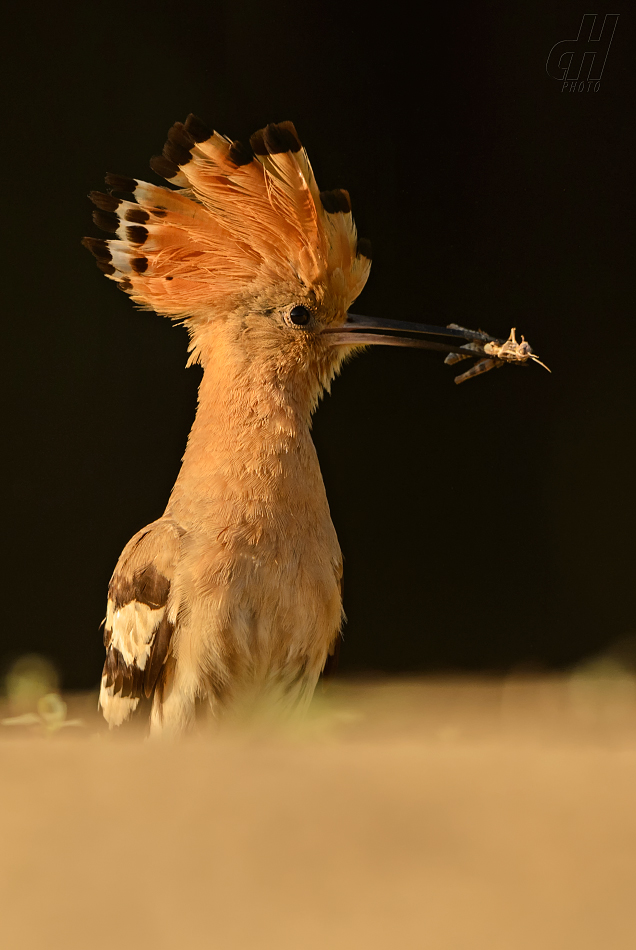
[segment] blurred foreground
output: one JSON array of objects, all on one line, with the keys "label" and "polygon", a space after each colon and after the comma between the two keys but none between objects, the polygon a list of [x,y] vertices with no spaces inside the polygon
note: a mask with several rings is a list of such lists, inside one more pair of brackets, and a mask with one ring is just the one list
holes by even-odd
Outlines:
[{"label": "blurred foreground", "polygon": [[[308,722],[283,729],[266,724],[217,732],[203,719],[196,735],[174,746],[143,742],[141,729],[109,734],[96,712],[96,696],[69,696],[67,711],[51,696],[30,712],[6,701],[0,713],[10,723],[0,728],[0,946],[10,948],[112,950],[116,947],[240,950],[415,948],[430,950],[600,950],[636,947],[636,681],[631,673],[603,664],[562,677],[436,678],[363,682],[336,681],[318,696]],[[50,726],[61,721],[82,721],[70,729]]]}]

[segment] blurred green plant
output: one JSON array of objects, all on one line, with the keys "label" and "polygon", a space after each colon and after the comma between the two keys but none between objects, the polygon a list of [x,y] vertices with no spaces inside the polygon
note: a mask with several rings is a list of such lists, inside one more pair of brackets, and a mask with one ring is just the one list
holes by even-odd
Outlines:
[{"label": "blurred green plant", "polygon": [[13,717],[3,718],[0,722],[3,726],[38,726],[48,734],[54,733],[63,728],[70,726],[82,726],[83,722],[79,719],[67,719],[67,705],[58,693],[48,693],[38,699],[36,706],[37,712],[26,713]]},{"label": "blurred green plant", "polygon": [[9,710],[13,715],[0,720],[0,725],[33,727],[47,735],[51,735],[66,727],[84,725],[80,719],[67,719],[67,706],[58,691],[59,679],[56,669],[48,659],[36,654],[30,654],[19,658],[10,668],[5,679],[5,689]]}]

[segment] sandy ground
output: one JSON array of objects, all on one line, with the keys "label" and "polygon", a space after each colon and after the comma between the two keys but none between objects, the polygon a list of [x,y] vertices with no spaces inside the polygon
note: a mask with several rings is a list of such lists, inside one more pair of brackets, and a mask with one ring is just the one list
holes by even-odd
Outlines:
[{"label": "sandy ground", "polygon": [[110,737],[96,716],[93,696],[68,697],[70,717],[81,716],[83,724],[46,737],[38,726],[0,728],[0,947],[5,948],[154,948],[256,948],[425,948],[429,950],[589,950],[633,950],[636,943],[636,680],[612,676],[335,682],[318,701],[306,726],[278,730],[262,726],[218,734],[203,724],[198,735],[176,745],[148,743],[136,732]]}]

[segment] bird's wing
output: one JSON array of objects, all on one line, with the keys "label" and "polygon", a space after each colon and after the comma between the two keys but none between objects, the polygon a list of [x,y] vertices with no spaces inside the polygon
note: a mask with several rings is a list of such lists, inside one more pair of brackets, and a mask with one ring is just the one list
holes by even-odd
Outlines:
[{"label": "bird's wing", "polygon": [[137,533],[126,546],[117,564],[109,585],[107,612],[105,623],[104,640],[107,652],[101,683],[99,703],[110,726],[117,726],[124,722],[136,708],[142,696],[151,697],[169,652],[178,607],[170,593],[176,564],[179,560],[181,531],[176,523],[166,518],[161,518]]}]

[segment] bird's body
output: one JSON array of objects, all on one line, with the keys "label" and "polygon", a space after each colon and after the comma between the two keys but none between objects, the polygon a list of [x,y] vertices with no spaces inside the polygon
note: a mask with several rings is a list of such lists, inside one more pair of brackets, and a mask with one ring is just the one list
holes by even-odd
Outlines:
[{"label": "bird's body", "polygon": [[137,203],[94,192],[96,224],[117,234],[118,240],[85,239],[102,269],[140,304],[184,321],[190,333],[192,358],[203,365],[198,408],[179,475],[163,516],[139,532],[124,549],[111,580],[105,628],[107,655],[99,700],[109,724],[118,726],[129,717],[143,695],[153,698],[151,732],[180,732],[192,721],[196,700],[208,698],[215,712],[262,694],[288,708],[308,702],[340,632],[342,560],[310,431],[311,414],[348,350],[334,345],[322,331],[343,325],[349,304],[367,280],[370,261],[357,242],[347,192],[318,193],[307,158],[290,123],[268,127],[251,139],[255,156],[191,119],[174,127],[157,170],[185,188],[179,192],[116,176],[106,178],[115,190],[133,192]]},{"label": "bird's body", "polygon": [[[342,560],[308,423],[310,407],[290,398],[286,389],[258,378],[263,370],[248,362],[233,373],[213,363],[206,366],[199,393],[199,406],[180,472],[163,517],[138,534],[125,549],[111,581],[111,603],[115,603],[118,591],[152,564],[166,581],[151,605],[141,605],[143,593],[136,593],[135,624],[141,627],[139,614],[147,615],[143,628],[167,626],[163,639],[170,639],[168,660],[163,662],[156,683],[152,730],[180,730],[191,720],[196,700],[208,697],[217,711],[264,694],[268,701],[292,707],[310,699],[326,658],[339,634],[342,615],[340,588]],[[113,665],[113,687],[103,686],[101,706],[114,723],[136,705],[135,688],[127,702],[115,688],[117,672]],[[106,624],[111,633],[130,608],[130,599],[118,619],[114,611]],[[155,638],[155,649],[162,650],[162,637]],[[212,352],[223,352],[220,340]],[[109,656],[116,657],[111,639]]]}]

